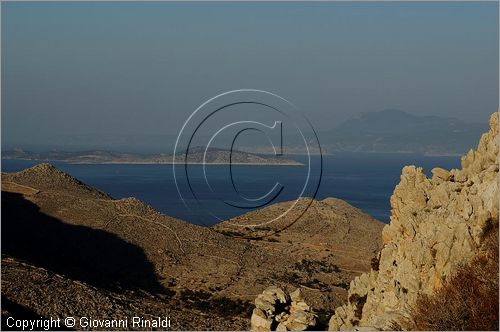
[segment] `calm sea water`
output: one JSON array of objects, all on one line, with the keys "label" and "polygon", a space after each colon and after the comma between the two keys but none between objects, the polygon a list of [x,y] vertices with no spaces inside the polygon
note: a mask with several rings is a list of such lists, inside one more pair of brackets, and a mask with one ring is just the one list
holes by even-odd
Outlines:
[{"label": "calm sea water", "polygon": [[[114,198],[135,197],[144,201],[163,213],[197,224],[211,225],[221,219],[226,219],[249,211],[230,206],[222,201],[237,201],[228,173],[228,167],[211,165],[206,168],[207,177],[216,194],[206,188],[201,166],[189,166],[191,182],[201,204],[200,208],[196,208],[192,201],[187,200],[188,208],[181,200],[176,188],[171,165],[78,165],[53,162],[55,166],[84,182],[109,194]],[[433,167],[456,168],[460,165],[460,157],[435,157],[410,154],[360,154],[355,153],[323,156],[323,173],[316,198],[335,197],[344,200],[385,223],[389,221],[390,209],[389,199],[400,177],[402,166],[412,164],[423,167],[428,175]],[[285,187],[279,196],[272,203],[294,199],[301,190],[306,176],[307,168],[298,166],[233,166],[234,183],[240,194],[248,198],[255,198],[266,194],[277,181]],[[18,171],[39,163],[34,161],[12,160],[2,160],[2,172]],[[208,210],[218,218],[208,214]]]}]

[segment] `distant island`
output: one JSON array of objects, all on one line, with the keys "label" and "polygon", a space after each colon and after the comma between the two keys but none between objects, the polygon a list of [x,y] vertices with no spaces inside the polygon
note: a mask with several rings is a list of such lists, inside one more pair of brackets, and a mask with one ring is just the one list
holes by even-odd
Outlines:
[{"label": "distant island", "polygon": [[[321,146],[321,151],[309,144],[308,150],[311,155],[326,155],[346,152],[351,153],[407,153],[431,156],[458,156],[467,153],[476,143],[488,128],[486,121],[472,122],[449,117],[415,114],[393,109],[361,113],[336,125],[324,121],[325,128],[317,128],[317,137]],[[141,152],[133,155],[133,159],[160,159],[160,163],[167,159],[172,159],[171,155],[157,153],[161,151],[172,152],[176,135],[162,134],[130,134],[126,133],[95,136],[73,133],[65,135],[48,135],[41,140],[14,140],[2,137],[2,148],[10,154],[17,146],[27,151],[48,151],[54,149],[58,151],[85,151],[85,153],[106,154],[110,151],[128,151]],[[238,138],[238,152],[246,152],[266,158],[274,158],[273,149],[268,144],[256,145],[253,136],[243,136]],[[283,132],[283,148],[289,159],[293,155],[306,155],[303,137],[294,132]],[[199,139],[208,141],[211,136],[202,134]],[[129,153],[119,153],[128,158]],[[288,164],[282,160],[279,164]]]},{"label": "distant island", "polygon": [[[81,151],[74,152],[62,151],[33,152],[17,149],[2,152],[2,159],[49,161],[55,161],[76,164],[171,164],[175,161],[173,154],[150,154],[128,153],[101,150]],[[297,161],[283,158],[278,156],[248,153],[236,150],[231,151],[217,148],[208,148],[205,158],[205,148],[201,147],[194,147],[189,149],[186,162],[188,164],[208,164],[217,165],[230,164],[243,165],[278,165],[299,166],[304,164]],[[176,154],[175,163],[184,163],[185,157],[185,152]]]}]

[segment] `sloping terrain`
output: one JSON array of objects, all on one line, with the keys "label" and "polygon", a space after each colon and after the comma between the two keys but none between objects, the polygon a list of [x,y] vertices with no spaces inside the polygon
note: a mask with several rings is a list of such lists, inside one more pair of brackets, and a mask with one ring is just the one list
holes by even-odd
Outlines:
[{"label": "sloping terrain", "polygon": [[[333,199],[313,203],[303,216],[286,229],[266,237],[246,237],[229,232],[224,226],[209,228],[197,226],[160,214],[147,205],[133,198],[114,200],[107,195],[82,183],[48,164],[40,164],[24,171],[2,174],[2,300],[43,316],[61,316],[68,313],[83,313],[89,308],[113,313],[114,303],[108,299],[120,296],[124,308],[116,308],[117,312],[128,313],[142,311],[136,302],[147,302],[146,313],[159,316],[165,310],[179,311],[177,326],[195,329],[245,329],[252,308],[251,301],[267,286],[274,284],[290,289],[302,286],[312,306],[327,311],[343,303],[347,285],[352,278],[369,269],[371,258],[378,248],[382,224],[344,202]],[[82,286],[75,291],[82,298],[75,308],[67,299],[69,283]],[[287,202],[241,217],[254,219],[265,218],[270,209],[281,209]],[[40,274],[53,276],[47,282],[51,287],[37,287],[42,281]],[[203,315],[210,315],[211,319],[204,320]]]},{"label": "sloping terrain", "polygon": [[[252,273],[260,276],[257,280],[263,288],[270,285],[277,285],[291,291],[298,287],[302,287],[308,303],[318,311],[332,311],[332,303],[338,303],[352,277],[368,269],[380,246],[380,234],[383,224],[346,203],[340,200],[329,198],[322,201],[313,200],[306,212],[299,217],[293,211],[275,222],[256,227],[242,226],[240,225],[260,224],[269,220],[287,210],[293,202],[278,203],[257,211],[250,212],[215,226],[219,232],[250,241],[253,247],[269,254],[259,262],[259,268]],[[297,204],[309,204],[311,199],[301,199]],[[273,271],[270,274],[264,271]]]},{"label": "sloping terrain", "polygon": [[[6,321],[7,317],[13,317],[17,319],[34,319],[47,318],[84,317],[103,320],[120,319],[137,316],[152,320],[158,317],[169,317],[172,330],[241,330],[248,329],[248,318],[237,314],[226,314],[222,311],[232,312],[220,304],[211,311],[198,310],[186,307],[184,302],[175,298],[171,298],[166,294],[152,294],[142,291],[114,291],[104,288],[98,288],[84,282],[54,273],[49,270],[32,265],[4,255],[2,259],[2,330],[9,330]],[[80,325],[78,318],[73,329],[89,329],[88,327]],[[122,330],[120,327],[110,330]],[[96,331],[104,328],[95,327]],[[60,325],[64,331],[64,325]]]}]

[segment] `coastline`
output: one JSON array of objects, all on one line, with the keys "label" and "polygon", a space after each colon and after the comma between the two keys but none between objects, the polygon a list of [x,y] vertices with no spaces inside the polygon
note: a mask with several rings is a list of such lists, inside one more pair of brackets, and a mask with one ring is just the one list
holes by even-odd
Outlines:
[{"label": "coastline", "polygon": [[305,164],[299,162],[289,163],[291,162],[283,163],[261,163],[247,162],[249,163],[235,162],[231,163],[227,162],[209,162],[205,163],[201,162],[189,162],[185,163],[183,162],[161,161],[157,162],[151,161],[116,161],[94,162],[72,162],[61,160],[30,159],[16,158],[2,158],[2,160],[18,160],[39,162],[43,163],[44,162],[50,163],[55,162],[77,165],[128,165],[172,165],[177,164],[181,165],[185,164],[190,165],[211,165],[215,166],[219,165],[254,166],[305,166]]}]

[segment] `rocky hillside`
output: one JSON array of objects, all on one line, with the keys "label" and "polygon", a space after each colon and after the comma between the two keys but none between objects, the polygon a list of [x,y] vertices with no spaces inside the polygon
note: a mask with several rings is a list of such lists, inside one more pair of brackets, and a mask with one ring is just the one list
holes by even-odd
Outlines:
[{"label": "rocky hillside", "polygon": [[[262,236],[239,234],[224,226],[209,228],[193,225],[159,213],[139,200],[132,198],[116,200],[47,164],[41,164],[20,172],[2,174],[2,309],[4,315],[15,314],[19,317],[81,315],[88,312],[98,318],[145,312],[153,316],[170,312],[175,329],[202,330],[239,330],[248,328],[254,298],[272,284],[289,291],[304,287],[304,296],[314,309],[329,312],[344,302],[347,285],[353,277],[369,270],[371,257],[380,249],[382,224],[343,201],[332,199],[314,202],[302,217],[285,230],[277,229]],[[241,217],[263,218],[274,209],[282,209],[289,202]]]},{"label": "rocky hillside", "polygon": [[[275,242],[286,243],[299,243],[322,249],[331,249],[332,253],[336,254],[335,247],[341,248],[343,252],[349,252],[350,259],[356,257],[360,261],[369,262],[376,254],[381,246],[380,235],[384,224],[344,201],[333,198],[327,198],[320,201],[309,198],[301,198],[296,202],[292,201],[274,204],[265,208],[247,213],[216,225],[213,228],[222,233],[249,239],[256,239],[260,238]],[[355,269],[356,260],[350,261],[346,260],[345,264],[349,264]],[[277,218],[291,208],[292,204],[296,205],[283,218]],[[276,218],[276,220],[271,223],[267,222]],[[306,213],[301,214],[306,209]],[[358,264],[358,268],[363,268]]]},{"label": "rocky hillside", "polygon": [[[153,294],[144,291],[124,290],[114,290],[103,287],[96,287],[91,283],[83,282],[79,279],[70,278],[66,275],[57,273],[42,267],[33,265],[6,255],[2,256],[2,331],[14,330],[6,324],[7,317],[13,317],[17,319],[28,319],[76,317],[75,330],[123,330],[123,328],[107,328],[96,326],[94,328],[80,324],[78,317],[91,317],[95,319],[122,319],[140,315],[146,319],[153,320],[159,317],[169,317],[171,324],[169,330],[191,331],[196,330],[225,330],[246,329],[248,318],[241,316],[241,310],[247,306],[245,302],[238,303],[227,300],[219,300],[213,302],[211,311],[197,309],[187,305],[186,301],[194,301],[190,293],[181,298],[171,297],[171,293],[161,294]],[[144,327],[133,330],[152,330]],[[71,330],[61,325],[60,330]]]},{"label": "rocky hillside", "polygon": [[348,303],[336,309],[329,323],[329,330],[350,329],[361,327],[381,329],[392,329],[396,326],[406,329],[414,328],[411,311],[420,295],[432,294],[441,288],[444,282],[451,277],[460,265],[469,261],[478,253],[489,230],[498,226],[499,215],[498,190],[499,172],[498,151],[498,113],[494,113],[490,120],[490,130],[482,136],[476,150],[471,150],[462,159],[462,168],[449,171],[438,168],[432,170],[433,178],[427,178],[422,169],[414,166],[404,167],[401,177],[401,181],[397,186],[391,199],[392,213],[390,224],[383,228],[383,247],[379,256],[379,264],[368,273],[363,274],[352,281],[348,293]]}]

